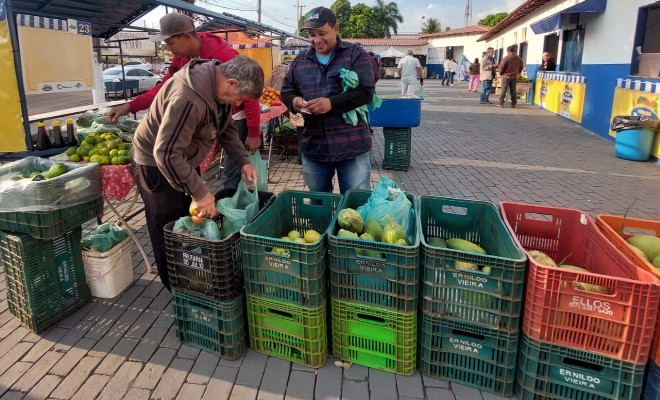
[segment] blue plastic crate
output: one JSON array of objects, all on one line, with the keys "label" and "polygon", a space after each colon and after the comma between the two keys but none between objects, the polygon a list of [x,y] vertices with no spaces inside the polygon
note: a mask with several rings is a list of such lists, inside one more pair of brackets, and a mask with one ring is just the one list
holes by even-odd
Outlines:
[{"label": "blue plastic crate", "polygon": [[420,125],[421,113],[421,98],[416,96],[402,95],[384,95],[380,96],[383,105],[377,109],[370,111],[370,125],[373,127],[398,127],[402,128],[411,127],[416,127]]}]

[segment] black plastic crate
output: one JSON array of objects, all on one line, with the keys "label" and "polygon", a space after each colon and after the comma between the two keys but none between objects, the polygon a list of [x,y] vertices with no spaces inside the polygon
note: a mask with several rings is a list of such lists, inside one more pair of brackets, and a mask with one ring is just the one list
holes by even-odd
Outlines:
[{"label": "black plastic crate", "polygon": [[[174,221],[164,226],[170,284],[172,288],[188,291],[212,298],[221,301],[228,301],[237,297],[243,291],[243,279],[240,234],[238,231],[226,238],[218,241],[214,241],[202,238],[197,238],[181,233],[173,232]],[[267,208],[274,199],[274,195],[269,192],[259,192],[260,213]],[[223,189],[215,195],[216,200],[233,196],[236,189]]]},{"label": "black plastic crate", "polygon": [[385,127],[383,130],[385,140],[383,164],[383,169],[392,170],[407,171],[410,165],[411,157],[411,140],[412,132],[411,128],[391,128]]}]

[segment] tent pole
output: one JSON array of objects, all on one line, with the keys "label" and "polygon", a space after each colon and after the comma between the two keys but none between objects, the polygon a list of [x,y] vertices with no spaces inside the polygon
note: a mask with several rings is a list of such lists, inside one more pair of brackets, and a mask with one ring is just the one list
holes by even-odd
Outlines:
[{"label": "tent pole", "polygon": [[13,54],[15,71],[21,108],[22,118],[26,147],[28,152],[33,151],[33,143],[30,128],[29,117],[25,92],[20,53],[17,27],[16,20],[16,15],[14,12],[12,4],[12,0],[8,0],[6,4],[6,15],[12,48]]}]

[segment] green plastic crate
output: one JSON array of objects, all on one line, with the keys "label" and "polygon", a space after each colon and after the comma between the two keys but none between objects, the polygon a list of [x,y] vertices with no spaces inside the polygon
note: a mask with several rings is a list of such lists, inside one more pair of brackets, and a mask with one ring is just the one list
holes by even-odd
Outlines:
[{"label": "green plastic crate", "polygon": [[311,308],[296,306],[279,301],[262,298],[247,294],[247,304],[250,347],[256,351],[272,356],[314,368],[321,368],[327,362],[327,337],[326,314],[326,302],[322,303],[319,307]]},{"label": "green plastic crate", "polygon": [[7,212],[0,212],[0,230],[11,232],[27,234],[35,238],[42,239],[51,239],[62,235],[80,226],[84,223],[99,216],[103,211],[103,201],[100,196],[99,198],[72,206],[45,211]]},{"label": "green plastic crate", "polygon": [[196,294],[172,289],[172,300],[174,315],[174,322],[177,337],[184,343],[218,355],[224,359],[233,360],[242,356],[246,349],[246,321],[244,309],[245,299],[243,293],[232,301],[224,302],[216,301]]},{"label": "green plastic crate", "polygon": [[506,333],[499,330],[466,323],[440,319],[420,312],[419,357],[419,368],[423,374],[436,378],[458,383],[503,396],[509,396],[513,394],[519,337],[517,333]]},{"label": "green plastic crate", "polygon": [[331,299],[332,305],[332,343],[333,353],[338,359],[389,372],[405,375],[410,375],[414,373],[416,368],[417,346],[417,312],[407,313],[400,313],[381,308]]},{"label": "green plastic crate", "polygon": [[[419,272],[419,230],[417,224],[414,228],[414,242],[408,246],[401,246],[378,242],[369,242],[357,239],[340,238],[336,235],[340,229],[336,217],[328,236],[330,266],[331,294],[333,298],[386,308],[399,312],[412,312],[418,309]],[[371,191],[357,190],[350,190],[346,192],[342,207],[356,209],[366,203],[371,195]],[[358,254],[359,250],[370,250],[379,252],[383,258],[376,258]],[[415,208],[416,198],[409,194],[407,196]]]},{"label": "green plastic crate", "polygon": [[385,142],[384,148],[383,169],[392,170],[406,171],[409,169],[411,157],[411,140],[412,132],[411,128],[391,128],[385,127],[383,130]]},{"label": "green plastic crate", "polygon": [[566,347],[538,342],[522,334],[516,380],[516,394],[520,400],[537,399],[578,400],[628,400],[639,399],[643,389],[645,365],[626,362],[594,353]]},{"label": "green plastic crate", "polygon": [[85,305],[92,297],[86,281],[80,241],[82,229],[78,227],[62,236],[48,240],[35,239],[25,234],[15,234],[0,231],[0,259],[6,275],[8,307],[11,313],[30,329],[37,333],[42,331],[54,324],[67,315]]},{"label": "green plastic crate", "polygon": [[[326,232],[341,204],[342,196],[335,194],[295,191],[283,191],[268,208],[252,222],[241,229],[241,246],[245,283],[248,293],[307,307],[319,307],[325,296],[325,272],[327,265]],[[297,230],[302,234],[309,229],[313,229],[322,235],[320,240],[309,245],[282,240],[291,230]],[[286,254],[272,253],[273,248],[285,250]]]},{"label": "green plastic crate", "polygon": [[[525,284],[525,274],[527,258],[508,231],[496,207],[488,202],[429,196],[421,196],[419,203],[421,242],[421,309],[429,315],[477,324],[510,332],[518,332],[519,328]],[[427,243],[430,237],[465,239],[477,244],[490,254],[484,255],[431,246]],[[464,262],[490,267],[490,271],[474,271],[456,268],[456,262]]]}]

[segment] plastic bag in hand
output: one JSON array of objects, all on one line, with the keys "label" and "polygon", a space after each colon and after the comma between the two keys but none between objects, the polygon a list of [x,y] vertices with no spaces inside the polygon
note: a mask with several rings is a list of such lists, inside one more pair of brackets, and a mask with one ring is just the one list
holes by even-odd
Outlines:
[{"label": "plastic bag in hand", "polygon": [[382,177],[374,189],[368,201],[357,209],[364,221],[375,218],[382,227],[387,223],[387,214],[396,223],[400,224],[405,229],[409,244],[413,242],[413,237],[415,220],[413,206],[410,200],[406,197],[405,192],[401,190],[396,182],[386,177]]},{"label": "plastic bag in hand", "polygon": [[226,238],[239,230],[259,212],[259,199],[257,190],[251,191],[247,188],[247,183],[242,179],[238,186],[236,193],[231,197],[220,199],[217,203],[217,208],[220,214],[224,215],[221,231],[222,237]]},{"label": "plastic bag in hand", "polygon": [[257,171],[257,190],[261,192],[268,192],[268,180],[267,163],[262,159],[259,151],[256,151],[255,154],[250,154],[248,158],[250,162],[255,168]]}]

